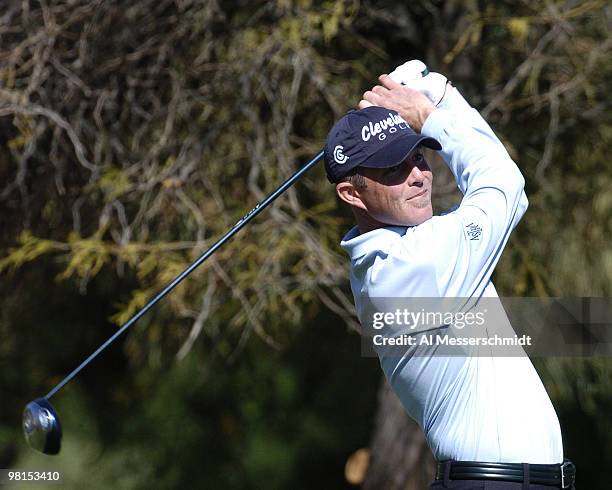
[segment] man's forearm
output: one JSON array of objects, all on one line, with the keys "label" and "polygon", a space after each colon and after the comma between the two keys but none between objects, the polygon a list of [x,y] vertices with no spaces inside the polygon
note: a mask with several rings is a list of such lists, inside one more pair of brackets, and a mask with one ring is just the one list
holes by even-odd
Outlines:
[{"label": "man's forearm", "polygon": [[460,122],[470,122],[472,126],[477,128],[494,141],[505,151],[507,150],[492,129],[476,109],[472,107],[462,95],[459,90],[448,82],[446,93],[437,108],[444,109],[453,112],[456,119]]},{"label": "man's forearm", "polygon": [[510,193],[522,192],[524,181],[523,177],[519,170],[484,119],[473,109],[461,113],[461,118],[454,112],[443,109],[437,109],[429,115],[422,129],[422,133],[437,139],[442,145],[441,153],[455,177],[458,185],[464,195],[484,187],[492,187],[506,190]]}]

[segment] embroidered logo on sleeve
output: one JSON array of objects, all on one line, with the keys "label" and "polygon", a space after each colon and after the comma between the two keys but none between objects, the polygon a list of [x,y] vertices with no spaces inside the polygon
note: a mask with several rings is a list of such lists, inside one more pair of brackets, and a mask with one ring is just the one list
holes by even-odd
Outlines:
[{"label": "embroidered logo on sleeve", "polygon": [[472,222],[467,225],[466,226],[467,230],[467,234],[470,238],[470,240],[479,240],[482,234],[482,228],[478,225]]}]

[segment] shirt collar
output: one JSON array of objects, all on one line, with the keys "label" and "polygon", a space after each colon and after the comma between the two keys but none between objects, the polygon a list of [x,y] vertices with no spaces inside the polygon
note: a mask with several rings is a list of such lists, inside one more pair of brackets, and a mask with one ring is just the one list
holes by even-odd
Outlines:
[{"label": "shirt collar", "polygon": [[406,235],[407,227],[399,226],[391,226],[383,228],[379,228],[360,235],[359,228],[355,226],[346,233],[341,242],[341,246],[353,260],[365,255],[374,250],[380,250],[387,249],[390,242],[400,236]]}]

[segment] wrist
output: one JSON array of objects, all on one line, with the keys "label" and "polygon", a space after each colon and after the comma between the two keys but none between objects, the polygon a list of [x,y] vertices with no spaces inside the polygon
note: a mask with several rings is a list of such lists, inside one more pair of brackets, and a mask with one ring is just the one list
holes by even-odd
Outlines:
[{"label": "wrist", "polygon": [[433,106],[426,107],[422,110],[420,120],[420,124],[419,131],[420,133],[422,129],[425,124],[426,121],[431,114],[436,108],[432,105]]}]

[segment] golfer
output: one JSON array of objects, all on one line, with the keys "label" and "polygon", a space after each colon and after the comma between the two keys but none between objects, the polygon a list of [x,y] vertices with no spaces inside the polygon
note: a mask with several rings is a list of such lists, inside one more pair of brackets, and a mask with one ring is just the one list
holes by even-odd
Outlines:
[{"label": "golfer", "polygon": [[[423,77],[419,90],[409,88],[382,74],[378,85],[365,93],[357,111],[349,112],[336,123],[328,135],[325,148],[325,162],[328,179],[335,184],[337,196],[351,207],[357,225],[347,233],[340,244],[351,258],[350,284],[361,325],[371,325],[377,298],[498,298],[491,276],[512,231],[528,208],[523,176],[487,123],[448,82],[435,106],[430,98],[434,87],[427,87],[427,79],[438,73]],[[410,416],[419,424],[439,465],[431,489],[531,489],[574,488],[575,466],[564,458],[559,422],[551,401],[527,355],[506,357],[483,354],[483,349],[470,356],[437,356],[434,347],[406,347],[402,354],[382,346],[377,351],[385,376]],[[441,216],[433,216],[431,200],[433,177],[422,147],[440,151],[464,197],[457,208]]]}]

